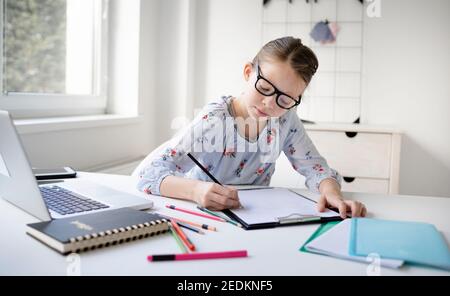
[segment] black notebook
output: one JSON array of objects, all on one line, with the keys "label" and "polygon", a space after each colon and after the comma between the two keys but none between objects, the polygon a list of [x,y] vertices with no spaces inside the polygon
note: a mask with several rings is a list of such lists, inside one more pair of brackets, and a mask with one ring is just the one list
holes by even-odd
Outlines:
[{"label": "black notebook", "polygon": [[157,215],[144,212],[128,208],[119,209],[100,212],[72,217],[30,224],[27,225],[27,234],[46,244],[55,250],[63,254],[68,254],[74,252],[80,252],[105,247],[160,234],[168,231],[168,221]]}]

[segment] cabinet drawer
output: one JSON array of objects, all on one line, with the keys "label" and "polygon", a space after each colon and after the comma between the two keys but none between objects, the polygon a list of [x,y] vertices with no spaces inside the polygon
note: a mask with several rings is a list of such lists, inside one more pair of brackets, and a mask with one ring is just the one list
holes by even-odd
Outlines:
[{"label": "cabinet drawer", "polygon": [[347,136],[345,132],[323,131],[308,131],[308,134],[321,155],[325,158],[330,166],[335,169],[343,176],[355,176],[369,178],[389,179],[390,173],[391,145],[392,137],[390,134],[363,133],[358,133],[353,137]]},{"label": "cabinet drawer", "polygon": [[359,178],[355,178],[352,180],[342,180],[342,191],[355,192],[379,193],[385,193],[385,194],[389,193],[389,180],[383,179],[377,179]]}]

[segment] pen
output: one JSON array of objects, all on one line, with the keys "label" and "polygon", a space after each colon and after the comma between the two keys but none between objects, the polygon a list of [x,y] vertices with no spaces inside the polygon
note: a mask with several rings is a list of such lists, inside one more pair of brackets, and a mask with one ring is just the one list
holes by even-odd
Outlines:
[{"label": "pen", "polygon": [[226,222],[225,221],[224,219],[209,215],[204,215],[206,214],[199,213],[185,209],[177,207],[173,205],[166,205],[166,209],[167,208],[179,211],[190,214],[195,215],[206,218],[222,222]]},{"label": "pen", "polygon": [[174,220],[177,222],[181,222],[204,229],[212,231],[217,231],[216,227],[211,226],[206,224],[202,224],[182,219],[176,218],[161,214],[158,214],[162,217],[170,220]]},{"label": "pen", "polygon": [[232,224],[238,227],[242,228],[242,225],[239,223],[226,217],[224,217],[209,210],[205,208],[197,206],[198,209],[212,215],[219,217],[223,219],[227,222]]},{"label": "pen", "polygon": [[189,250],[194,251],[195,251],[195,247],[189,239],[184,233],[178,225],[174,220],[171,220],[171,223],[173,227],[183,242],[188,248]]},{"label": "pen", "polygon": [[248,253],[247,250],[238,250],[236,251],[213,252],[203,253],[195,253],[177,254],[155,255],[148,256],[147,259],[149,261],[175,261],[184,260],[207,259],[212,259],[229,258],[248,257]]}]

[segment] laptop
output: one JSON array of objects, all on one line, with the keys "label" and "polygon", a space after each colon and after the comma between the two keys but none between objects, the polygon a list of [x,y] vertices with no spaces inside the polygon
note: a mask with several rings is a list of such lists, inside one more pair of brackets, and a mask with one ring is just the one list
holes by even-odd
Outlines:
[{"label": "laptop", "polygon": [[76,178],[57,183],[38,185],[25,152],[12,120],[8,112],[0,110],[0,196],[4,199],[41,220],[46,221],[102,211],[106,211],[125,207],[140,210],[145,210],[153,207],[153,202],[143,198],[127,193],[121,192],[111,188],[85,180]]}]

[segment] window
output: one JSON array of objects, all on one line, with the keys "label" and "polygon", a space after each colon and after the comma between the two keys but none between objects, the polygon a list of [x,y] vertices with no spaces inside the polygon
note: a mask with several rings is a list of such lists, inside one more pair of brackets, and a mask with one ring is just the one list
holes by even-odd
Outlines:
[{"label": "window", "polygon": [[0,62],[2,70],[0,74],[0,109],[7,109],[15,118],[28,117],[82,115],[105,113],[106,108],[107,12],[107,0],[0,0],[0,11],[2,15],[0,22]]}]

